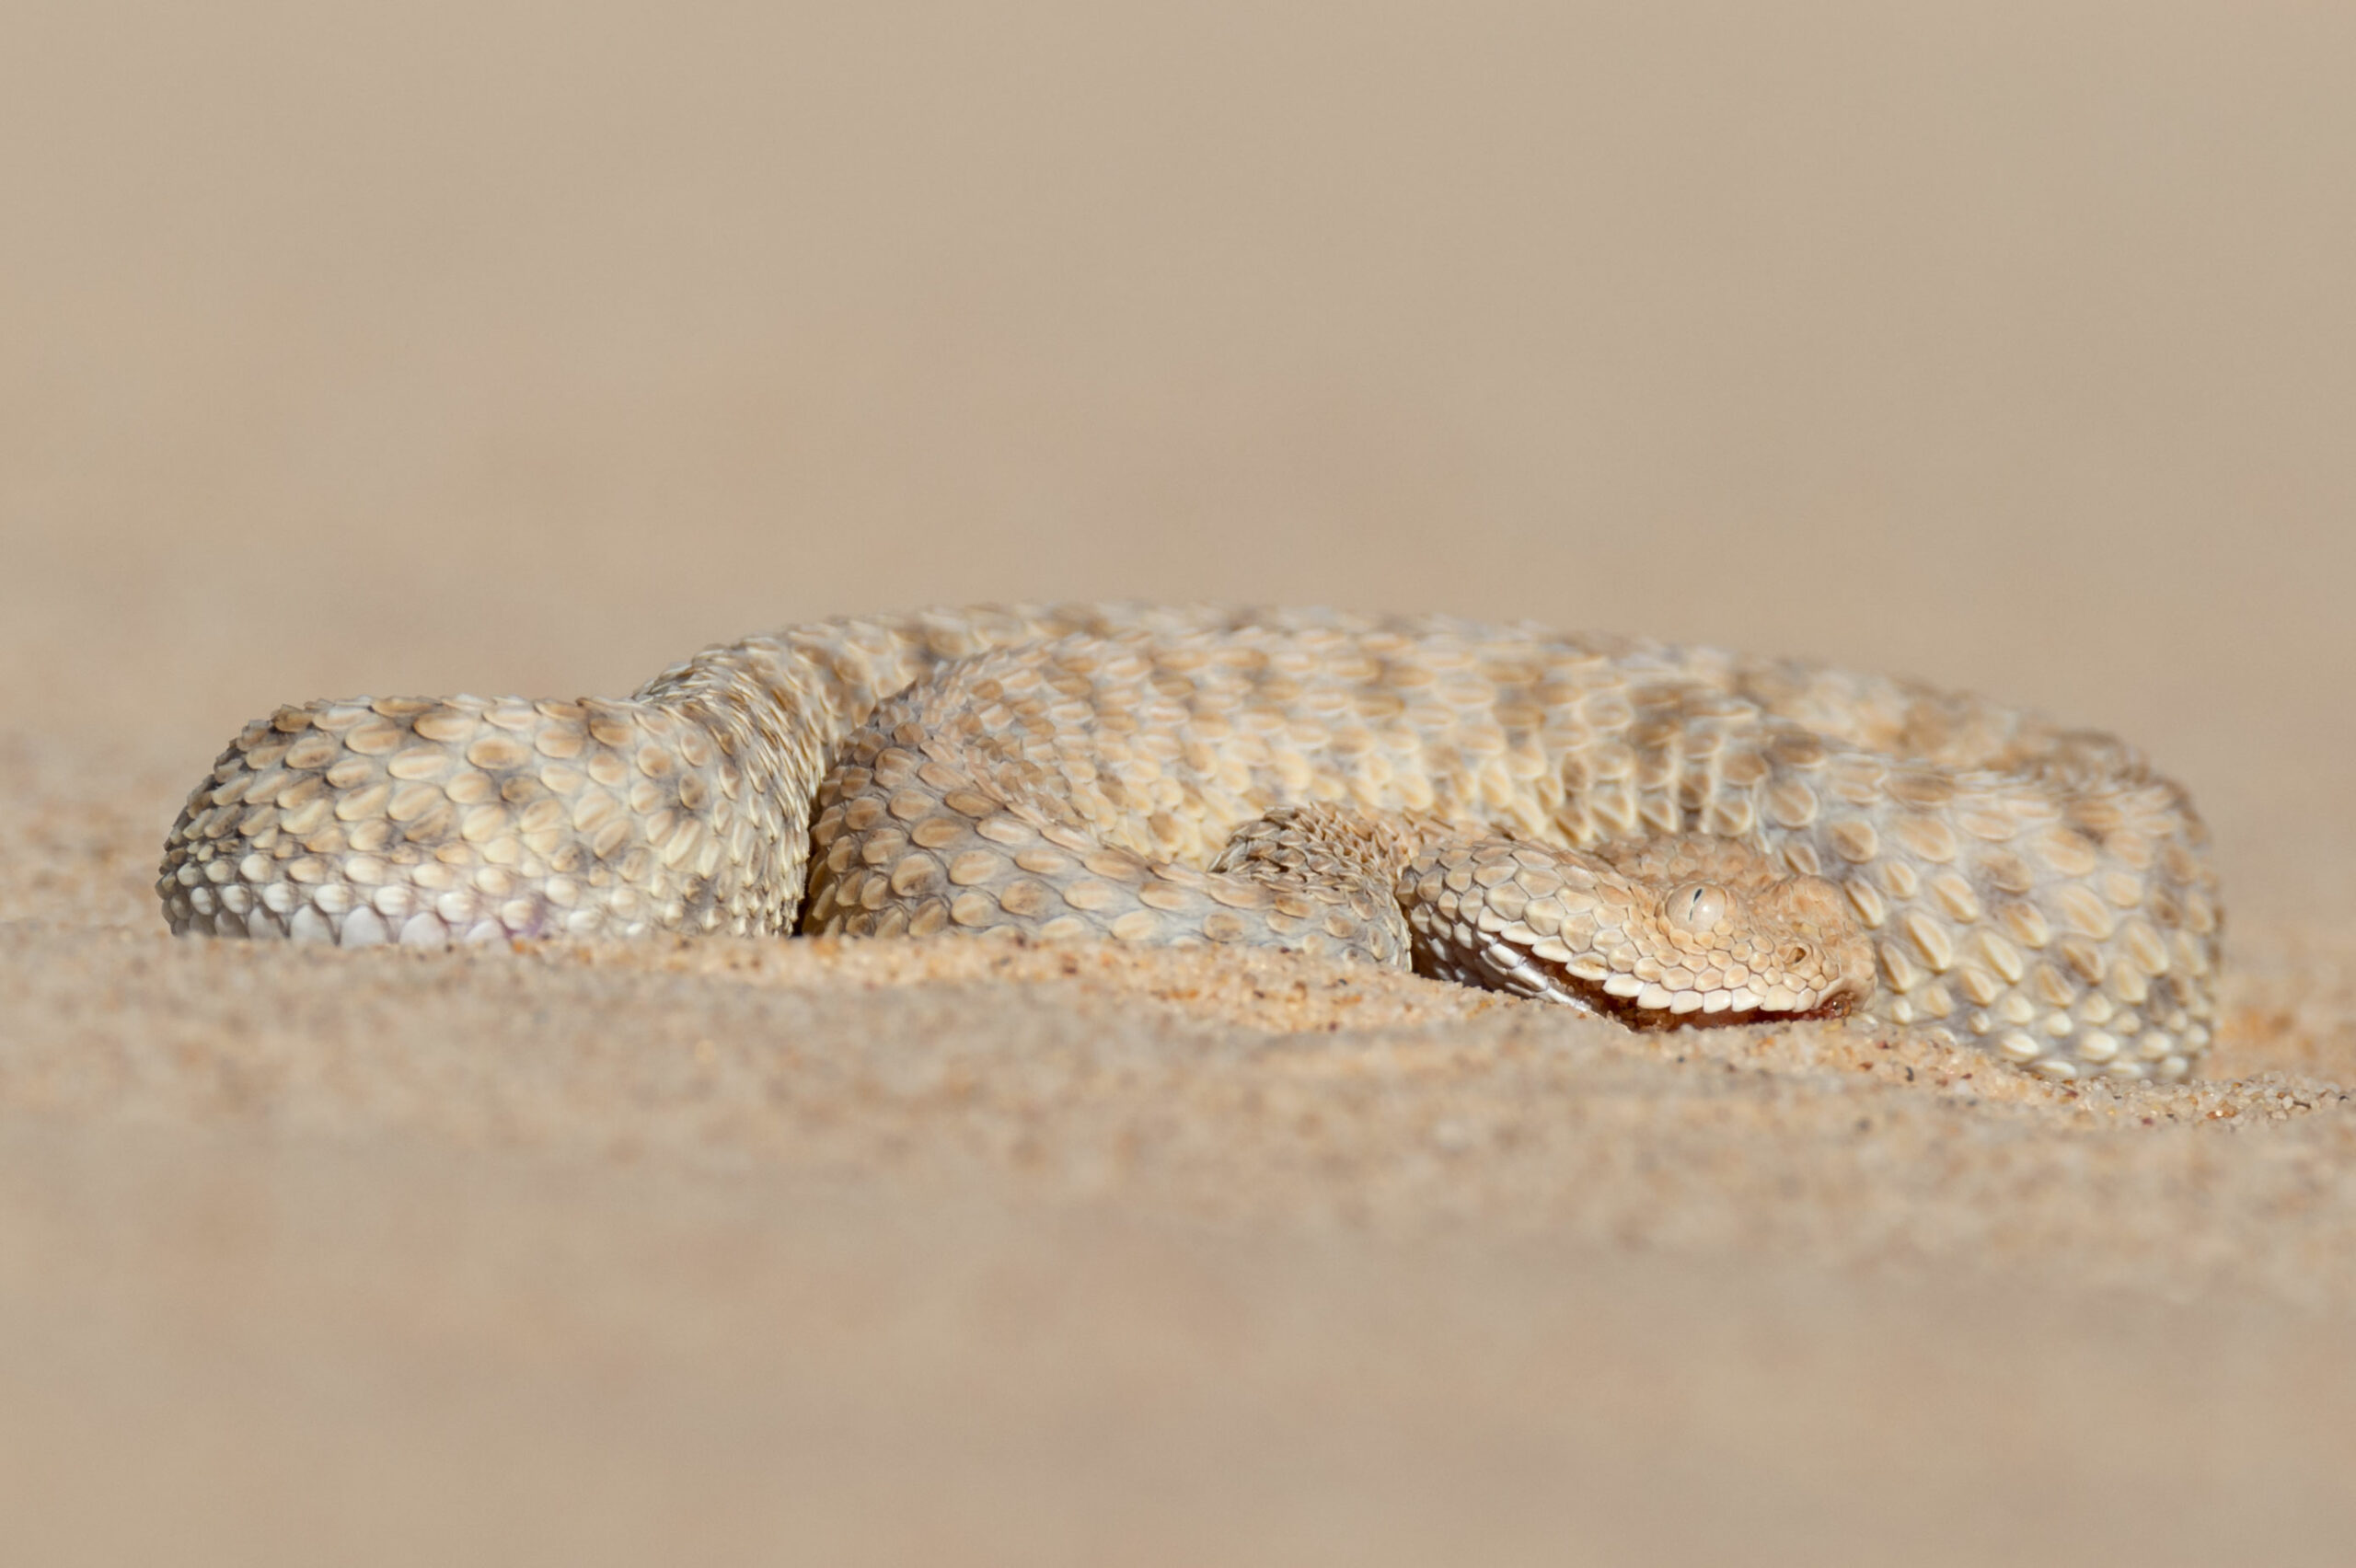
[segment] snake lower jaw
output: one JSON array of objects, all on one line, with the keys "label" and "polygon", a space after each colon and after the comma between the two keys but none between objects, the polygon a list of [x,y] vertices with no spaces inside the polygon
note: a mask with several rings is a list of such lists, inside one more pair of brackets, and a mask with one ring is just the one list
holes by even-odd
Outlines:
[{"label": "snake lower jaw", "polygon": [[1668,1008],[1647,1007],[1603,993],[1598,988],[1584,988],[1577,996],[1578,1004],[1592,1013],[1640,1032],[1661,1032],[1673,1030],[1737,1028],[1756,1025],[1774,1025],[1841,1020],[1856,1011],[1871,994],[1842,990],[1812,1005],[1784,1008],[1763,1005],[1750,1009],[1730,1008],[1715,1013],[1697,1009],[1679,1012]]}]

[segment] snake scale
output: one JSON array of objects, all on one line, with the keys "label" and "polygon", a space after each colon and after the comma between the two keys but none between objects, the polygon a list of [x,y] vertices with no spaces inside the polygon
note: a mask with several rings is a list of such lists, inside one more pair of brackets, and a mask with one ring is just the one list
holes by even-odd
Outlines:
[{"label": "snake scale", "polygon": [[2204,830],[2186,794],[2122,742],[1955,692],[1807,664],[1515,626],[1317,611],[1103,605],[970,608],[824,621],[703,651],[623,699],[362,698],[286,707],[242,730],[171,830],[156,887],[173,931],[366,944],[685,933],[979,934],[1283,947],[1401,965],[1657,1027],[1858,1013],[1890,1024],[1940,1029],[2050,1077],[2183,1078],[2211,1043],[2221,920]]}]

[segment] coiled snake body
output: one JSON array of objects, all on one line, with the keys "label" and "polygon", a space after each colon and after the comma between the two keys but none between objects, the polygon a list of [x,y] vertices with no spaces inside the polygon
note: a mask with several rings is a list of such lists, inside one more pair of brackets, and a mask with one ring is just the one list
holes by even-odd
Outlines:
[{"label": "coiled snake body", "polygon": [[954,610],[826,621],[705,651],[621,700],[358,699],[293,706],[246,727],[191,795],[167,842],[157,888],[173,931],[365,944],[691,932],[982,933],[1286,947],[1401,964],[1657,1027],[1859,1012],[1896,1024],[1938,1027],[2051,1076],[2182,1077],[2210,1043],[2220,920],[2203,830],[2185,794],[2121,743],[1966,696],[1789,662],[1443,619],[1288,611],[1081,605]]}]

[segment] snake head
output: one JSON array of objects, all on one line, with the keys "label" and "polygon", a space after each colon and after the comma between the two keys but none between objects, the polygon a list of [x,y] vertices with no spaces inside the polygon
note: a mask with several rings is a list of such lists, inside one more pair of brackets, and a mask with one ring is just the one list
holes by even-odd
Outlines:
[{"label": "snake head", "polygon": [[1739,840],[1684,834],[1581,851],[1469,835],[1428,847],[1409,865],[1400,880],[1420,969],[1606,1015],[1639,1030],[1840,1017],[1865,1002],[1874,987],[1874,953],[1839,887],[1819,876],[1793,874],[1781,861]]},{"label": "snake head", "polygon": [[1593,856],[1624,882],[1636,907],[1622,927],[1620,940],[1637,951],[1634,973],[1604,980],[1622,1020],[1644,1027],[1842,1017],[1869,999],[1875,986],[1875,953],[1840,887],[1821,876],[1793,873],[1781,860],[1744,841],[1690,833],[1603,846]]}]

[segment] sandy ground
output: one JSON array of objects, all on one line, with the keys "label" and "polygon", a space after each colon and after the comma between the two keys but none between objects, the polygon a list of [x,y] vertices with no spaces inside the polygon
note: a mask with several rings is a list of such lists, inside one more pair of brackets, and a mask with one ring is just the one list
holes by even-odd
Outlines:
[{"label": "sandy ground", "polygon": [[[0,44],[0,1558],[20,1562],[2343,1562],[2356,1518],[2356,732],[2350,709],[2356,369],[2353,12],[2283,6],[1001,6],[970,8],[329,4],[17,7]],[[2063,1090],[1930,1042],[1847,1029],[1638,1037],[1431,984],[1295,963],[823,942],[349,955],[171,942],[148,888],[177,802],[237,724],[282,700],[366,691],[619,691],[700,642],[843,608],[1080,594],[1239,598],[1453,610],[1789,651],[1974,686],[2132,735],[2197,792],[2228,879],[2231,1024],[2202,1084]]]}]

